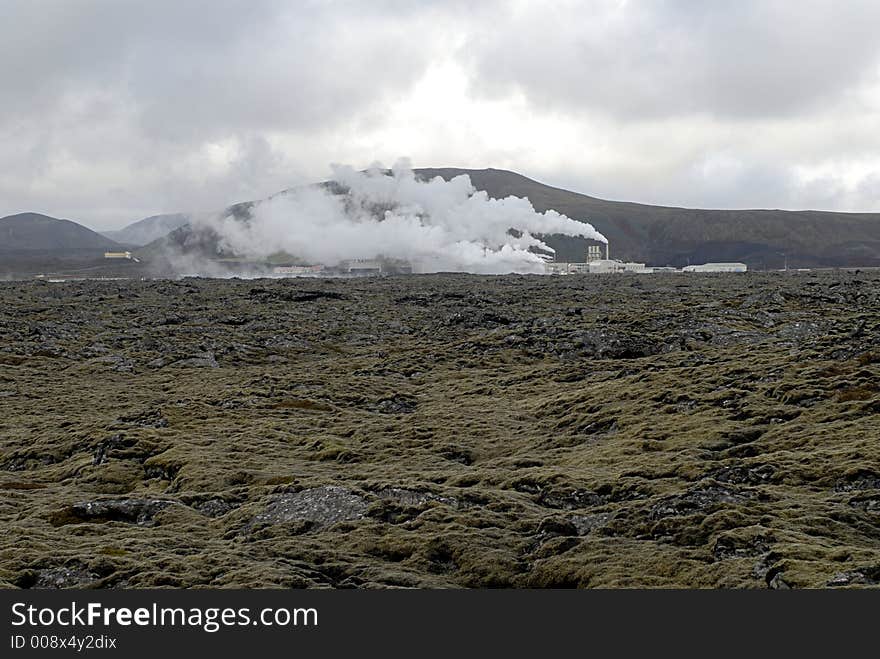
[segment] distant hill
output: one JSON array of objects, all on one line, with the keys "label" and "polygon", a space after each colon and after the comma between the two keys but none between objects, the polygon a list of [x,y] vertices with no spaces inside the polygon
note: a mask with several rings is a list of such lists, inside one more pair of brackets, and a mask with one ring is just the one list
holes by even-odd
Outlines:
[{"label": "distant hill", "polygon": [[29,277],[36,274],[55,273],[102,275],[117,274],[122,267],[130,269],[134,262],[126,260],[109,261],[104,258],[104,251],[117,251],[124,249],[121,245],[75,222],[35,213],[23,213],[0,218],[0,277]]},{"label": "distant hill", "polygon": [[[212,229],[202,227],[195,229],[188,222],[137,250],[136,254],[145,261],[154,265],[158,271],[169,270],[178,270],[185,262],[185,257],[192,256],[199,259],[234,258],[234,254],[223,251],[220,238]],[[249,201],[236,204],[225,209],[222,214],[244,221],[251,217],[251,210],[257,201]],[[284,194],[289,191],[284,191],[277,194]]]},{"label": "distant hill", "polygon": [[150,216],[128,225],[122,229],[102,232],[102,235],[119,243],[134,246],[143,246],[155,240],[188,223],[189,216],[181,213]]},{"label": "distant hill", "polygon": [[70,220],[53,218],[45,215],[34,213],[23,213],[0,218],[0,252],[74,250],[109,250],[121,248],[118,243]]},{"label": "distant hill", "polygon": [[[653,265],[683,265],[716,261],[742,261],[754,269],[774,269],[784,267],[835,267],[880,266],[880,213],[840,213],[813,211],[755,210],[707,210],[657,206],[605,200],[543,184],[511,171],[492,169],[415,169],[419,178],[428,179],[439,176],[447,180],[462,174],[468,175],[475,187],[495,198],[511,196],[527,197],[539,212],[553,209],[574,219],[589,222],[610,239],[611,257],[644,262]],[[140,253],[146,258],[157,258],[168,251],[212,257],[230,257],[220,251],[218,237],[209,231],[195,232],[185,225],[145,247]],[[557,250],[557,259],[567,261],[584,261],[586,240],[564,236],[548,236],[544,240]],[[255,202],[244,202],[228,208],[225,212],[239,219],[247,219]],[[340,187],[325,181],[327,189],[340,194]]]}]

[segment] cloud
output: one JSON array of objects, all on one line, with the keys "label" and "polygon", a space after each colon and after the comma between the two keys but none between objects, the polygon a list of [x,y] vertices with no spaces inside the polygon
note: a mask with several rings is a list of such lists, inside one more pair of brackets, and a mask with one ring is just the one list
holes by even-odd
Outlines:
[{"label": "cloud", "polygon": [[29,209],[72,218],[107,229],[159,212],[210,210],[322,178],[326,161],[368,163],[408,153],[418,166],[502,167],[589,194],[654,203],[707,206],[818,206],[843,210],[878,210],[880,83],[880,43],[873,30],[880,21],[880,5],[872,0],[693,2],[684,0],[556,2],[375,1],[177,0],[6,0],[0,32],[0,59],[13,65],[0,67],[0,215]]},{"label": "cloud", "polygon": [[[0,175],[8,213],[25,207],[66,208],[68,214],[83,212],[105,225],[128,207],[131,214],[210,204],[209,209],[300,182],[307,172],[323,168],[326,158],[303,167],[310,155],[289,154],[273,145],[287,138],[320,136],[331,142],[338,127],[380,110],[387,97],[400,94],[417,81],[432,54],[436,34],[419,32],[416,25],[434,11],[430,5],[411,9],[404,3],[354,3],[213,0],[134,2],[112,0],[49,0],[40,3],[13,2],[4,7],[4,22],[0,32],[0,59],[19,64],[0,68],[4,102],[0,107],[0,142],[11,174]],[[235,179],[247,169],[248,181]],[[207,200],[211,189],[223,192]],[[278,177],[283,163],[287,175]]]},{"label": "cloud", "polygon": [[742,119],[799,115],[849,100],[845,97],[862,84],[877,79],[880,44],[874,28],[880,21],[880,5],[870,0],[842,3],[831,0],[807,0],[795,6],[783,0],[745,0],[734,3],[671,0],[651,2],[603,2],[542,4],[523,2],[494,22],[474,32],[467,47],[474,79],[474,90],[503,95],[516,88],[538,107],[560,107],[568,111],[599,112],[618,118],[653,118],[697,114]]}]

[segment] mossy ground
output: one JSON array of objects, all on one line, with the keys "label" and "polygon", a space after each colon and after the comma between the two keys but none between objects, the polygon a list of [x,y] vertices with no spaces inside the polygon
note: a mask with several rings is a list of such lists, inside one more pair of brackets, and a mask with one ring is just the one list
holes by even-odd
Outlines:
[{"label": "mossy ground", "polygon": [[[792,274],[517,277],[446,275],[344,280],[208,280],[0,284],[0,583],[10,586],[179,587],[507,587],[780,587],[869,586],[880,582],[880,273],[796,273]],[[367,508],[329,525],[265,515],[273,500],[338,485]]]}]

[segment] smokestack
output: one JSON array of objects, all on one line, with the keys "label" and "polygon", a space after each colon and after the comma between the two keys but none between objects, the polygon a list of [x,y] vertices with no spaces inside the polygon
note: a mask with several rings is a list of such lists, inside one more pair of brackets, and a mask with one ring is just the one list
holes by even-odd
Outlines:
[{"label": "smokestack", "polygon": [[606,242],[606,254],[605,256],[606,260],[610,260],[610,242]]}]

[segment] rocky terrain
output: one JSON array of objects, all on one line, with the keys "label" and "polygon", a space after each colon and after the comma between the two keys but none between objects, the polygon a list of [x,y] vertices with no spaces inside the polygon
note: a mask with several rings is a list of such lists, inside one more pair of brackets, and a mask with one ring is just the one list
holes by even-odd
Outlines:
[{"label": "rocky terrain", "polygon": [[715,587],[756,588],[867,587],[880,582],[880,272],[531,277],[422,276],[347,280],[215,280],[0,283],[0,585],[7,587]]}]

